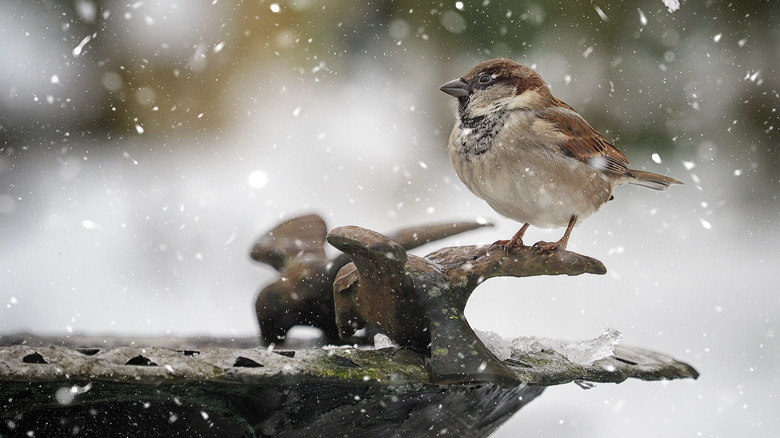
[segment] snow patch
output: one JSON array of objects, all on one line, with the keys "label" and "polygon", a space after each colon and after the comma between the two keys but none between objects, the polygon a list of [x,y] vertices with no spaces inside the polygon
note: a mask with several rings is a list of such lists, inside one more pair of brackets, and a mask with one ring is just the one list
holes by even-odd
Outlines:
[{"label": "snow patch", "polygon": [[373,339],[375,349],[382,349],[389,348],[393,347],[393,343],[391,339],[386,335],[381,333],[377,333]]},{"label": "snow patch", "polygon": [[488,349],[492,353],[500,360],[503,361],[510,358],[512,352],[510,343],[494,332],[486,331],[474,330],[477,336]]},{"label": "snow patch", "polygon": [[664,5],[665,5],[670,13],[672,13],[676,11],[680,8],[680,5],[679,0],[663,0]]},{"label": "snow patch", "polygon": [[554,351],[562,355],[572,362],[582,365],[591,365],[596,361],[613,355],[615,346],[619,344],[622,338],[622,333],[615,329],[608,328],[598,337],[592,340],[578,341],[567,341],[533,337],[521,337],[514,339],[511,343],[511,350],[512,354],[528,353],[536,353],[548,350]]}]

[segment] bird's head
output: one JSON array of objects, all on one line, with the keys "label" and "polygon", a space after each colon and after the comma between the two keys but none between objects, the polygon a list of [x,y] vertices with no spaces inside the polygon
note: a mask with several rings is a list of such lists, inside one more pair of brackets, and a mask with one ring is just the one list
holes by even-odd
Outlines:
[{"label": "bird's head", "polygon": [[552,97],[544,81],[535,71],[509,59],[497,58],[479,63],[471,69],[462,77],[448,82],[441,86],[440,90],[458,99],[459,103],[459,114],[471,117],[477,117],[503,110],[520,109],[533,109],[548,105]]}]

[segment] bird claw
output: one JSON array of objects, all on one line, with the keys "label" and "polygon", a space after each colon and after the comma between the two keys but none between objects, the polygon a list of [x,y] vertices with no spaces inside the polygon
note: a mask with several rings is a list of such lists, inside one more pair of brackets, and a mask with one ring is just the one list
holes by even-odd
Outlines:
[{"label": "bird claw", "polygon": [[490,250],[497,247],[502,247],[506,248],[507,244],[511,241],[507,240],[498,240],[490,245],[488,248]]},{"label": "bird claw", "polygon": [[537,255],[535,254],[540,254],[544,252],[551,252],[556,250],[560,248],[560,242],[549,242],[542,241],[535,243],[532,247],[532,254]]},{"label": "bird claw", "polygon": [[492,250],[497,247],[503,247],[505,255],[508,255],[509,251],[515,248],[521,248],[526,246],[522,243],[522,238],[517,240],[499,240],[495,242],[488,247],[488,252]]}]

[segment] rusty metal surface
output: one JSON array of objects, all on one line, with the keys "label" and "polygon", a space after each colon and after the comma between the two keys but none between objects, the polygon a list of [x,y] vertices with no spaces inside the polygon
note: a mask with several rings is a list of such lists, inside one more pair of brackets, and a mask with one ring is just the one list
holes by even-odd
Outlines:
[{"label": "rusty metal surface", "polygon": [[342,268],[334,285],[336,321],[342,338],[346,338],[367,324],[374,325],[399,344],[430,352],[433,379],[441,383],[486,381],[515,386],[519,381],[516,375],[491,353],[476,336],[466,320],[464,310],[469,297],[479,284],[489,278],[497,276],[576,275],[585,273],[604,274],[607,270],[599,260],[566,251],[536,253],[529,247],[515,248],[507,254],[501,247],[473,246],[443,248],[424,257],[407,254],[401,246],[388,237],[360,227],[350,226],[333,229],[327,236],[328,242],[349,256],[353,263]]}]

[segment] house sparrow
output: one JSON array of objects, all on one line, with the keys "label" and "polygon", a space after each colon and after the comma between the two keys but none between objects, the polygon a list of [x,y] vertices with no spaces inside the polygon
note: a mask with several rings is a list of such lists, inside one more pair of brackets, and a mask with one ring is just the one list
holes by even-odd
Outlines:
[{"label": "house sparrow", "polygon": [[664,191],[670,184],[683,184],[678,180],[650,172],[628,169],[628,159],[572,108],[552,95],[546,84],[536,72],[509,59],[498,58],[479,63],[463,76],[441,86],[440,90],[458,99],[457,120],[449,138],[448,150],[451,161],[459,177],[472,193],[483,199],[498,213],[525,224],[510,240],[497,241],[494,245],[503,245],[507,250],[523,246],[522,238],[529,225],[540,227],[567,227],[563,237],[557,242],[538,242],[533,247],[535,252],[565,249],[572,229],[578,220],[588,217],[612,197],[613,187],[625,184],[633,184]]}]

